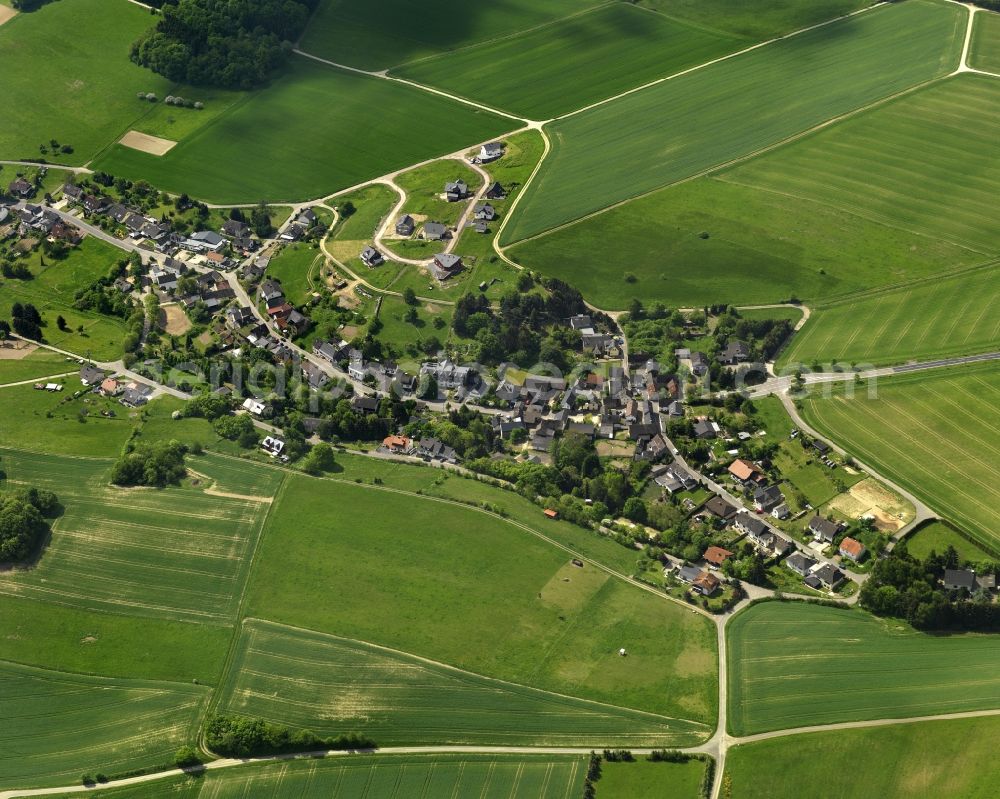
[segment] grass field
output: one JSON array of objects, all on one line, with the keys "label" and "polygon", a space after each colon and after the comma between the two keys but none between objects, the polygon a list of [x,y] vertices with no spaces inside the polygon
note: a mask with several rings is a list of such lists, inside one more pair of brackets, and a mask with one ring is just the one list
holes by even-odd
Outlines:
[{"label": "grass field", "polygon": [[582,795],[587,760],[579,756],[521,756],[515,757],[484,755],[443,756],[352,756],[345,758],[337,757],[265,764],[252,764],[191,777],[172,778],[130,788],[98,790],[89,794],[98,799],[240,799],[246,797],[294,797],[298,799],[453,799],[457,797],[483,797],[487,799],[568,799]]},{"label": "grass field", "polygon": [[[469,187],[470,194],[474,194],[483,184],[479,174],[460,161],[446,158],[403,173],[395,179],[396,184],[406,193],[407,197],[402,212],[426,217],[432,221],[438,221],[450,226],[456,224],[467,205],[467,201],[449,202],[442,198],[446,183],[462,179]],[[441,247],[440,243],[431,246]]]},{"label": "grass field", "polygon": [[42,349],[37,349],[20,359],[0,359],[0,384],[12,383],[71,372],[75,374],[78,370],[78,365],[64,356]]},{"label": "grass field", "polygon": [[471,5],[461,0],[432,0],[416,5],[408,0],[386,0],[377,6],[344,0],[322,0],[302,38],[301,47],[307,52],[358,68],[376,70],[406,61],[448,51],[512,34],[554,21],[599,4],[602,0],[513,0],[498,8],[487,4]]},{"label": "grass field", "polygon": [[1000,73],[1000,13],[981,11],[976,14],[975,24],[969,59],[969,65],[974,68],[995,73]]},{"label": "grass field", "polygon": [[956,531],[946,524],[939,521],[932,521],[922,526],[914,533],[906,537],[906,543],[909,553],[915,557],[922,559],[926,558],[932,550],[942,555],[949,546],[954,548],[958,553],[960,559],[976,562],[994,561],[995,556],[963,537]]},{"label": "grass field", "polygon": [[482,677],[369,644],[255,620],[246,622],[222,692],[221,707],[227,712],[263,718],[332,736],[350,729],[373,737],[381,745],[451,745],[466,744],[572,746],[675,746],[702,741],[710,731],[707,726],[574,699]]},{"label": "grass field", "polygon": [[550,119],[650,81],[714,59],[741,48],[743,39],[689,24],[624,3],[612,3],[551,25],[393,68],[389,73],[477,100],[488,105],[534,119]]},{"label": "grass field", "polygon": [[845,447],[849,452],[925,500],[930,507],[988,548],[998,547],[997,509],[1000,505],[1000,487],[992,477],[994,459],[1000,454],[1000,428],[996,421],[995,409],[1000,392],[1000,373],[992,363],[978,366],[882,379],[877,386],[877,399],[869,399],[865,390],[860,388],[854,400],[838,396],[806,399],[802,410],[807,421],[825,435]]},{"label": "grass field", "polygon": [[[830,119],[951,71],[955,67],[965,32],[966,12],[961,8],[924,0],[888,6],[806,32],[633,94],[550,126],[554,147],[504,235],[504,243],[512,243],[768,147]],[[752,127],[741,122],[752,117]]]},{"label": "grass field", "polygon": [[268,508],[263,501],[212,495],[190,488],[120,490],[106,484],[110,461],[42,455],[5,450],[3,461],[8,481],[55,490],[66,511],[53,525],[52,539],[35,568],[0,575],[0,593],[54,602],[85,609],[123,612],[158,618],[225,623],[234,619],[253,550]]},{"label": "grass field", "polygon": [[[259,549],[247,601],[247,615],[391,647],[491,677],[659,714],[709,723],[714,719],[714,629],[709,621],[667,600],[628,585],[591,566],[580,570],[570,564],[570,556],[518,527],[464,507],[348,483],[292,477],[286,481]],[[300,590],[286,590],[292,574]],[[498,625],[497,608],[503,608],[504,622]],[[622,646],[630,653],[625,659],[617,654]]]},{"label": "grass field", "polygon": [[[1000,721],[991,718],[925,722],[795,736],[737,746],[729,750],[725,771],[732,781],[732,796],[742,799],[800,799],[804,783],[834,787],[837,799],[868,799],[875,796],[891,799],[929,799],[933,797],[962,797],[966,799],[988,799],[994,795],[998,772],[993,743],[1000,732]],[[762,768],[762,764],[777,762],[788,764],[785,768]]]},{"label": "grass field", "polygon": [[[93,167],[135,179],[143,178],[163,189],[191,194],[218,203],[302,200],[324,196],[388,172],[490,138],[514,127],[516,123],[401,84],[343,71],[297,56],[281,75],[184,140],[161,158],[116,145],[95,161]],[[377,125],[371,121],[373,109],[377,109]]]},{"label": "grass field", "polygon": [[595,783],[597,799],[666,799],[697,799],[705,768],[704,762],[694,760],[683,763],[651,762],[640,758],[635,762],[602,762],[600,780]]},{"label": "grass field", "polygon": [[0,662],[0,693],[5,723],[0,731],[0,788],[53,785],[77,782],[82,772],[114,774],[134,769],[168,764],[179,746],[192,740],[208,689],[177,683],[146,683],[134,680],[110,680],[64,674]]},{"label": "grass field", "polygon": [[733,734],[742,735],[809,725],[884,718],[898,718],[1000,707],[1000,637],[985,635],[934,636],[917,632],[903,623],[878,619],[866,613],[787,602],[773,602],[754,606],[736,616],[727,628],[729,675],[729,727]]},{"label": "grass field", "polygon": [[[27,262],[34,276],[31,280],[0,279],[0,317],[9,318],[11,305],[16,302],[31,303],[37,307],[43,318],[43,334],[45,343],[83,355],[88,353],[97,360],[115,360],[121,356],[124,327],[120,318],[74,309],[75,291],[89,287],[97,279],[105,276],[123,253],[117,248],[93,238],[87,238],[63,260],[45,259],[45,265],[41,266],[41,256],[37,253],[30,255]],[[60,331],[55,323],[58,315],[65,317],[67,332]],[[83,326],[83,332],[76,332],[79,326]]]},{"label": "grass field", "polygon": [[310,295],[319,284],[318,277],[321,266],[326,260],[325,256],[319,248],[309,243],[300,242],[284,245],[277,256],[271,258],[267,268],[267,276],[280,280],[286,296],[293,305],[300,306],[307,301]]}]

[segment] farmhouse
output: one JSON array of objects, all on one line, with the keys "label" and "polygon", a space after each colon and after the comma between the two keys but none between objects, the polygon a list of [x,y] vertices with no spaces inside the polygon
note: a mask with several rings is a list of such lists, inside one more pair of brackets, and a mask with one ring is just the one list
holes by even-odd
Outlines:
[{"label": "farmhouse", "polygon": [[766,477],[762,471],[757,465],[742,459],[736,459],[728,468],[728,472],[732,475],[735,480],[744,485],[761,484],[766,482]]},{"label": "farmhouse", "polygon": [[404,436],[394,435],[389,435],[382,441],[382,446],[390,452],[396,454],[405,454],[410,450],[411,444],[410,440]]},{"label": "farmhouse", "polygon": [[845,537],[841,542],[839,548],[839,554],[855,562],[858,562],[863,559],[867,551],[865,545],[851,537]]}]

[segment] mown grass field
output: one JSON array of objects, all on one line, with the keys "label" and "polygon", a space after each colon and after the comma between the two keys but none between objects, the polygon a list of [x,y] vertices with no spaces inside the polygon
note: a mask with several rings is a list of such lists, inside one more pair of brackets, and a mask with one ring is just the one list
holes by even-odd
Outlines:
[{"label": "mown grass field", "polygon": [[689,24],[624,3],[612,3],[547,26],[393,68],[389,73],[435,87],[532,119],[550,119],[656,79],[717,58],[742,47],[743,39]]},{"label": "mown grass field", "polygon": [[220,696],[225,712],[258,717],[331,736],[347,730],[363,731],[382,745],[450,745],[465,744],[573,746],[675,746],[702,741],[710,731],[708,726],[550,694],[528,687],[489,679],[366,643],[255,620],[244,622],[238,647]]},{"label": "mown grass field", "polygon": [[[34,276],[31,280],[0,279],[0,315],[9,319],[11,306],[16,302],[34,304],[42,316],[45,325],[42,330],[45,343],[83,355],[88,353],[97,360],[113,360],[121,357],[124,326],[120,318],[104,315],[94,312],[77,310],[74,305],[76,291],[87,288],[99,278],[104,277],[123,253],[115,247],[93,238],[86,238],[79,246],[71,250],[64,260],[45,258],[38,253],[31,254],[26,262]],[[56,321],[59,314],[65,318],[67,325],[65,332],[58,329]],[[77,332],[81,325],[84,331]]]},{"label": "mown grass field", "polygon": [[917,632],[903,623],[878,619],[866,613],[790,602],[771,602],[754,606],[734,617],[727,628],[729,683],[729,728],[735,736],[810,725],[884,718],[901,718],[1000,707],[1000,636],[980,635],[933,636]]},{"label": "mown grass field", "polygon": [[995,556],[963,537],[956,530],[944,523],[936,520],[923,525],[914,533],[906,537],[906,546],[910,554],[924,560],[933,550],[942,555],[948,547],[954,548],[958,553],[960,559],[976,562],[985,562],[992,561]]},{"label": "mown grass field", "polygon": [[234,799],[246,797],[295,797],[299,799],[413,799],[453,799],[457,797],[488,797],[492,799],[567,799],[582,795],[587,759],[579,756],[520,756],[484,755],[438,756],[416,755],[379,757],[352,755],[348,758],[337,757],[264,764],[253,764],[211,772],[195,777],[179,777],[128,788],[100,790],[90,793],[97,799]]},{"label": "mown grass field", "polygon": [[779,366],[834,362],[879,365],[904,363],[911,360],[925,360],[990,351],[1000,348],[1000,267],[991,266],[948,277],[930,279],[894,289],[874,292],[814,308],[808,323],[793,338],[779,360]]},{"label": "mown grass field", "polygon": [[0,593],[54,602],[84,609],[123,612],[144,616],[222,624],[234,620],[253,551],[268,508],[264,501],[211,495],[194,488],[146,489],[118,489],[107,484],[110,461],[42,455],[6,450],[2,456],[8,483],[33,485],[55,490],[66,511],[53,525],[52,539],[36,567],[0,574]]},{"label": "mown grass field", "polygon": [[[257,555],[247,600],[246,615],[391,647],[491,677],[668,716],[709,723],[714,719],[714,630],[710,622],[687,609],[618,580],[592,566],[581,569],[570,565],[570,556],[515,525],[465,507],[352,483],[289,477],[273,510]],[[286,583],[293,575],[299,590],[288,592]],[[624,658],[617,653],[623,646],[630,654]]]},{"label": "mown grass field", "polygon": [[684,763],[652,762],[640,758],[635,762],[603,762],[601,766],[601,777],[595,784],[597,799],[638,799],[645,797],[660,799],[695,799],[698,795],[706,764],[695,760]]},{"label": "mown grass field", "polygon": [[406,61],[449,51],[512,34],[552,22],[601,3],[601,0],[513,0],[500,6],[467,3],[462,0],[429,0],[418,5],[406,0],[387,0],[376,6],[344,0],[322,0],[302,38],[300,46],[305,51],[337,62],[364,69],[377,70]]},{"label": "mown grass field", "polygon": [[995,73],[1000,73],[1000,13],[979,11],[976,16],[974,29],[969,58],[969,64],[973,68]]},{"label": "mown grass field", "polygon": [[4,722],[0,730],[0,788],[55,785],[77,782],[82,772],[112,774],[134,769],[160,766],[169,763],[178,747],[192,740],[209,691],[190,684],[101,679],[67,674],[0,662],[0,693]]},{"label": "mown grass field", "polygon": [[[791,37],[634,94],[549,126],[554,146],[504,237],[505,244],[522,240],[620,202],[746,156],[828,120],[954,70],[964,37],[966,10],[926,0],[883,7]],[[752,127],[742,122],[753,118]]]},{"label": "mown grass field", "polygon": [[[868,799],[873,796],[889,799],[927,799],[931,797],[962,797],[966,799],[987,799],[994,795],[998,773],[994,743],[1000,731],[1000,721],[992,718],[925,722],[801,735],[731,747],[726,762],[726,774],[732,781],[732,796],[744,799],[799,799],[803,794],[803,785],[834,786],[838,799]],[[788,764],[781,768],[763,768],[762,764],[778,762]]]},{"label": "mown grass field", "polygon": [[929,506],[982,544],[994,549],[998,546],[997,509],[1000,505],[1000,487],[993,478],[993,464],[1000,451],[1000,430],[995,411],[1000,394],[1000,373],[993,364],[882,379],[877,384],[877,399],[869,399],[865,388],[859,388],[854,399],[844,399],[840,391],[828,398],[815,397],[804,400],[802,413],[808,422],[855,456],[924,499]]},{"label": "mown grass field", "polygon": [[[115,145],[95,160],[93,167],[135,179],[144,178],[163,190],[188,193],[218,203],[302,200],[324,196],[397,169],[495,136],[515,126],[513,122],[404,85],[344,71],[297,56],[282,74],[179,143],[166,155],[158,157]],[[372,120],[373,109],[377,109],[377,125]]]},{"label": "mown grass field", "polygon": [[20,359],[0,359],[0,384],[18,382],[67,373],[76,373],[78,369],[76,362],[69,359],[65,356],[42,349],[37,349]]},{"label": "mown grass field", "polygon": [[293,305],[300,306],[308,300],[311,293],[320,285],[319,278],[320,270],[326,259],[322,251],[311,243],[298,242],[284,245],[279,253],[270,260],[267,269],[268,277],[280,280],[286,296]]},{"label": "mown grass field", "polygon": [[[446,183],[459,180],[464,180],[469,187],[470,194],[474,194],[481,186],[483,182],[479,174],[460,161],[452,159],[443,159],[403,173],[395,178],[395,182],[407,195],[402,212],[426,217],[431,221],[437,221],[450,226],[456,224],[469,201],[449,202],[442,198]],[[440,243],[432,243],[432,247],[442,247]]]}]

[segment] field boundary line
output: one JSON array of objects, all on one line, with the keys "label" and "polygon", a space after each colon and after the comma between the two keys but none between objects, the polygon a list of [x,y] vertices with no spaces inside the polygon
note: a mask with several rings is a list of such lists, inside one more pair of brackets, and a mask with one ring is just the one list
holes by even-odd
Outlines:
[{"label": "field boundary line", "polygon": [[10,383],[0,384],[0,389],[22,386],[27,385],[32,385],[44,381],[71,376],[79,372],[74,371],[57,374],[54,374]]}]

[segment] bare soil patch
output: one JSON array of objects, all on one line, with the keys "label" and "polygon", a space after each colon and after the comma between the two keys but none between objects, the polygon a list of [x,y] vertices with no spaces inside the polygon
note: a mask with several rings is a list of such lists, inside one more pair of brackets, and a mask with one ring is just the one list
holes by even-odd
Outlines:
[{"label": "bare soil patch", "polygon": [[837,497],[830,503],[832,507],[851,518],[857,519],[869,515],[874,519],[877,527],[882,531],[895,532],[906,524],[912,517],[912,513],[906,503],[870,478],[858,483],[851,487],[848,492]]},{"label": "bare soil patch", "polygon": [[161,156],[170,151],[177,143],[177,142],[132,130],[125,134],[121,139],[119,143],[123,145],[152,155]]},{"label": "bare soil patch", "polygon": [[12,8],[4,5],[0,5],[0,26],[7,22],[15,16],[16,16],[18,12]]},{"label": "bare soil patch", "polygon": [[161,315],[160,324],[167,333],[171,335],[181,335],[187,332],[193,326],[181,307],[177,305],[166,305],[161,307]]},{"label": "bare soil patch", "polygon": [[[37,349],[37,345],[27,343],[15,340],[11,340],[0,343],[0,360],[19,360],[24,358]],[[0,6],[1,11],[4,7]]]}]

